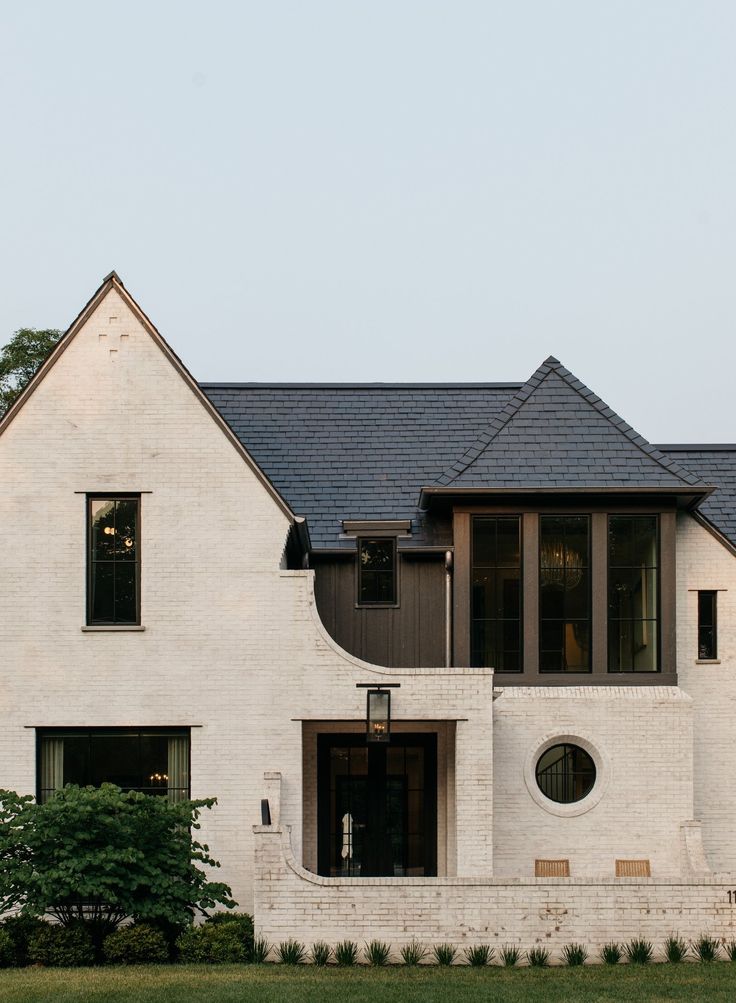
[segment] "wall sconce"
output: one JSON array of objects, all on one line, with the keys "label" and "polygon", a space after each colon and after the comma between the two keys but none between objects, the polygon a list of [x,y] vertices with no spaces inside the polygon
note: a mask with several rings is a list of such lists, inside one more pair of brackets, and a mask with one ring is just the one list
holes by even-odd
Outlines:
[{"label": "wall sconce", "polygon": [[376,688],[371,684],[357,684],[357,688],[367,688],[366,721],[366,741],[373,743],[388,743],[390,739],[391,711],[391,688],[399,688],[400,684],[385,684]]}]

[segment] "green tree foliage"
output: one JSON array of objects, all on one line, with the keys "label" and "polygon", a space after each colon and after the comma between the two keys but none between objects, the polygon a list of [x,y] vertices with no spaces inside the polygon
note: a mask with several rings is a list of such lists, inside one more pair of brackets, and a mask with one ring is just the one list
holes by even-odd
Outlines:
[{"label": "green tree foliage", "polygon": [[164,797],[127,792],[109,783],[99,788],[68,786],[43,804],[36,804],[31,797],[0,790],[0,912],[16,908],[29,915],[54,915],[64,927],[83,919],[92,929],[96,945],[126,918],[183,925],[190,922],[195,912],[214,908],[219,903],[230,909],[236,905],[226,884],[209,880],[207,869],[221,866],[211,857],[208,846],[194,839],[201,811],[213,807],[215,799],[171,803]]},{"label": "green tree foliage", "polygon": [[61,331],[54,329],[38,330],[31,328],[23,328],[18,330],[0,352],[0,417],[7,411],[62,335]]}]

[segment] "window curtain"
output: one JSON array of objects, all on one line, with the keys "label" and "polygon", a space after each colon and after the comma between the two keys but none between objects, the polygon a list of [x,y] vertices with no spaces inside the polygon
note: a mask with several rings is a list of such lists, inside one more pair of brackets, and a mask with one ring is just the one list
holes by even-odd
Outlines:
[{"label": "window curtain", "polygon": [[41,747],[41,795],[42,801],[48,800],[54,792],[62,790],[64,786],[64,738],[44,738]]},{"label": "window curtain", "polygon": [[189,740],[187,736],[173,736],[168,738],[168,799],[173,802],[177,802],[188,799],[189,794]]}]

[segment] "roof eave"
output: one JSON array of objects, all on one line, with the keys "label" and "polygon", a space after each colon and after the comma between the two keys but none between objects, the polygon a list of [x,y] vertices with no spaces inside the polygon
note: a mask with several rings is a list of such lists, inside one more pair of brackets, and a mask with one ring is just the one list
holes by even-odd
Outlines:
[{"label": "roof eave", "polygon": [[477,502],[484,499],[501,499],[508,500],[513,497],[528,498],[533,496],[555,498],[566,496],[585,498],[622,497],[631,498],[641,496],[673,498],[679,507],[690,509],[695,508],[716,489],[712,486],[699,487],[682,485],[664,486],[577,486],[563,487],[541,486],[519,487],[472,487],[440,486],[431,485],[420,488],[419,509],[426,512],[431,506],[434,500],[447,502],[453,499],[458,502],[465,500]]}]

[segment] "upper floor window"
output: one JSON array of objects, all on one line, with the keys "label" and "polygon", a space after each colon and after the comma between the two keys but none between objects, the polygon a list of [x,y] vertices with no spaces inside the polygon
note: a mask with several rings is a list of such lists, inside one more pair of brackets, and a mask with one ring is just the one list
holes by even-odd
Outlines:
[{"label": "upper floor window", "polygon": [[140,548],[139,531],[140,497],[134,496],[99,497],[91,495],[88,499],[88,568],[87,623],[91,625],[139,624],[140,620]]},{"label": "upper floor window", "polygon": [[609,672],[658,672],[658,642],[659,572],[658,518],[654,515],[640,516],[610,515],[608,519],[608,664]]},{"label": "upper floor window", "polygon": [[519,517],[477,517],[473,518],[472,550],[472,665],[491,666],[498,673],[521,672],[521,558]]},{"label": "upper floor window", "polygon": [[591,620],[589,539],[589,519],[587,515],[542,515],[540,519],[540,659],[539,666],[540,672],[589,672],[591,668],[590,650]]},{"label": "upper floor window", "polygon": [[698,592],[698,660],[717,660],[717,650],[717,592],[712,590]]},{"label": "upper floor window", "polygon": [[359,539],[358,544],[358,605],[395,605],[397,600],[396,573],[396,542],[394,538],[378,538],[374,539]]},{"label": "upper floor window", "polygon": [[51,729],[38,731],[38,798],[41,803],[68,784],[97,787],[106,782],[113,783],[125,790],[133,790],[166,797],[175,802],[189,798],[190,782],[189,778],[190,740],[189,729],[162,729],[88,728],[84,729]]}]

